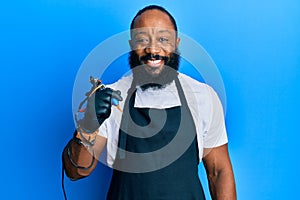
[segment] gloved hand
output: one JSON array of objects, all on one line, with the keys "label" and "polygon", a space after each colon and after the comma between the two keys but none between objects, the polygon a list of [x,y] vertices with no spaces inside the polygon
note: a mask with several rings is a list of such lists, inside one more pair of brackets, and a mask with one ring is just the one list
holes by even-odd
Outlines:
[{"label": "gloved hand", "polygon": [[110,88],[106,88],[104,89],[99,89],[89,98],[84,116],[84,117],[79,123],[84,132],[88,133],[92,133],[96,131],[105,120],[106,119],[110,116],[112,103],[113,98],[117,100],[118,101],[122,101],[121,92],[117,90],[118,91],[115,91]]}]

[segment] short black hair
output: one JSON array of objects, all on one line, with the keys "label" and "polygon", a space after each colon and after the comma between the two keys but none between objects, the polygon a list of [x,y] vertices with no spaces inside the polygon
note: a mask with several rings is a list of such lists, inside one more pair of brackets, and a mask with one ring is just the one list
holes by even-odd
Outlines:
[{"label": "short black hair", "polygon": [[142,14],[146,11],[155,9],[163,12],[168,15],[173,25],[176,32],[177,32],[177,27],[176,22],[173,16],[164,8],[160,6],[156,5],[151,5],[147,6],[140,10],[138,12],[133,19],[130,26],[130,30],[134,29],[134,25],[136,18]]}]

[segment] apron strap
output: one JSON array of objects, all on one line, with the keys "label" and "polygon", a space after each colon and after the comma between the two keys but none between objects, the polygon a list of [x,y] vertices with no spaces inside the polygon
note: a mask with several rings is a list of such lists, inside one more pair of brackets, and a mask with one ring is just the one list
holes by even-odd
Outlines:
[{"label": "apron strap", "polygon": [[129,102],[130,98],[134,95],[135,97],[136,87],[136,82],[133,80],[130,87],[127,92],[127,96],[124,105],[122,118],[119,133],[119,143],[118,147],[120,150],[117,156],[119,156],[119,159],[125,159],[126,149],[127,133],[121,130],[128,130],[128,120],[124,119],[126,118],[125,115],[129,114]]}]

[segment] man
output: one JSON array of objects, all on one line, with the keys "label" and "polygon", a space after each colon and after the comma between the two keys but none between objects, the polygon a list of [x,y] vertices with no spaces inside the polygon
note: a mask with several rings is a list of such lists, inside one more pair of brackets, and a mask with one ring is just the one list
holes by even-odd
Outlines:
[{"label": "man", "polygon": [[[222,107],[216,94],[209,86],[198,82],[183,74],[177,72],[179,65],[179,55],[178,48],[180,40],[177,34],[177,25],[170,13],[160,6],[148,6],[138,12],[131,24],[131,38],[129,42],[131,49],[129,60],[132,71],[132,74],[103,89],[98,89],[89,101],[83,119],[79,121],[78,126],[73,138],[64,149],[63,158],[67,176],[74,180],[88,176],[97,165],[96,162],[105,146],[107,150],[107,164],[113,168],[113,174],[108,193],[107,199],[117,199],[132,200],[136,199],[151,200],[159,199],[170,200],[179,199],[192,200],[205,199],[203,190],[198,175],[198,164],[203,159],[209,182],[209,186],[212,199],[223,200],[236,200],[235,183],[227,146],[227,140]],[[122,112],[112,105],[112,101],[119,101]]]}]

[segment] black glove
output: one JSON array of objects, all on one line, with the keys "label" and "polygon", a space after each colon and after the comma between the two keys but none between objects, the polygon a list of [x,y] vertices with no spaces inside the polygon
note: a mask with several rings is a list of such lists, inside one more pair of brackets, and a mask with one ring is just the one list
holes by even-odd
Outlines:
[{"label": "black glove", "polygon": [[112,98],[113,98],[119,101],[122,101],[121,92],[117,90],[118,91],[115,91],[109,88],[104,88],[106,89],[99,89],[89,98],[86,109],[84,117],[80,122],[80,126],[83,130],[83,131],[87,133],[91,133],[97,130],[104,121],[110,116],[112,103]]}]

